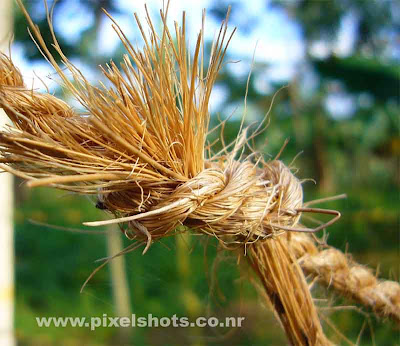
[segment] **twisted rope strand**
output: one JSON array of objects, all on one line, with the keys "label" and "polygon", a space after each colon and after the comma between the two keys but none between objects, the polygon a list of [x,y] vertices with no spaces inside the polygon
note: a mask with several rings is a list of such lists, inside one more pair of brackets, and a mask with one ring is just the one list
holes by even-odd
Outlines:
[{"label": "twisted rope strand", "polygon": [[348,297],[369,308],[377,315],[383,318],[389,318],[400,325],[400,284],[394,281],[377,279],[370,269],[357,263],[347,255],[337,249],[331,247],[324,250],[319,250],[314,241],[309,235],[297,233],[292,235],[290,245],[292,250],[304,272],[318,278],[320,282],[329,287],[331,287],[341,295]]}]

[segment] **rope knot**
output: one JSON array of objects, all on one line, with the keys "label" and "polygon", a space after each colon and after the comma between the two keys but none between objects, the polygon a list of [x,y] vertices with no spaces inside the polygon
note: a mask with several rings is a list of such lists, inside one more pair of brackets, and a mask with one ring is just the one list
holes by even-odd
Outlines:
[{"label": "rope knot", "polygon": [[272,161],[266,164],[263,168],[259,168],[249,161],[241,162],[234,161],[225,166],[214,164],[186,182],[178,186],[158,204],[145,213],[135,215],[133,219],[140,219],[140,223],[147,228],[151,236],[158,236],[173,231],[178,225],[183,224],[189,227],[196,232],[215,236],[226,244],[242,244],[251,243],[261,239],[266,239],[285,227],[295,227],[300,217],[300,213],[296,210],[302,206],[303,193],[300,182],[281,161]]}]

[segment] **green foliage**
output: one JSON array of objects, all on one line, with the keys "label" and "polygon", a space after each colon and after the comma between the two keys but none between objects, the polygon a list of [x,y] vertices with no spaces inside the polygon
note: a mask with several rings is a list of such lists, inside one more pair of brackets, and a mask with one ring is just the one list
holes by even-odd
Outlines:
[{"label": "green foliage", "polygon": [[377,103],[385,103],[389,101],[399,102],[398,88],[400,84],[400,68],[398,64],[390,64],[384,63],[376,59],[366,58],[359,56],[352,56],[348,58],[340,58],[331,56],[329,59],[312,60],[313,64],[322,77],[338,79],[347,86],[348,91],[355,93],[370,93],[375,99]]}]

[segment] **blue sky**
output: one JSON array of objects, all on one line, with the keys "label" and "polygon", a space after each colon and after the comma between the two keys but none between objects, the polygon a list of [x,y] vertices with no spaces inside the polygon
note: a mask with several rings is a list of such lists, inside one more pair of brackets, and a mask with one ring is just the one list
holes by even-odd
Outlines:
[{"label": "blue sky", "polygon": [[[238,78],[247,76],[251,68],[251,61],[254,53],[256,63],[265,63],[265,70],[256,76],[256,85],[261,92],[267,93],[271,90],[270,85],[272,81],[288,82],[304,64],[305,48],[300,29],[295,20],[277,8],[266,9],[267,4],[265,0],[253,0],[239,2],[240,11],[235,12],[231,22],[239,27],[231,43],[229,51],[231,57],[239,62],[227,66]],[[78,42],[81,33],[93,23],[94,19],[88,8],[77,0],[70,0],[60,6],[58,13],[63,13],[55,19],[56,30],[72,43]],[[186,11],[188,36],[193,42],[201,26],[202,14],[202,8],[208,9],[213,4],[211,0],[188,1],[180,0],[171,0],[169,11],[169,22],[171,26],[174,20],[181,21],[182,11]],[[45,91],[43,85],[35,74],[45,81],[51,89],[57,85],[46,77],[54,73],[45,61],[33,64],[28,63],[24,58],[24,52],[21,46],[15,45],[13,49],[13,57],[16,63],[21,69],[27,84]],[[351,53],[354,27],[354,19],[350,15],[343,20],[338,40],[332,48],[323,42],[316,42],[311,48],[311,53],[316,56],[323,57],[333,51],[341,56]],[[135,11],[145,23],[144,1],[116,0],[115,3],[122,14],[115,14],[115,18],[128,36],[135,42],[139,36],[133,16]],[[99,50],[104,54],[111,54],[118,43],[118,38],[111,27],[111,21],[105,17],[101,24],[99,39],[97,45]],[[206,39],[212,39],[220,24],[209,14],[206,19]],[[225,98],[224,90],[216,88],[211,104],[211,110],[217,110]],[[157,18],[159,8],[163,6],[163,0],[146,1],[153,18]],[[79,66],[90,80],[97,78],[94,66]],[[33,18],[45,10],[43,4],[39,3],[32,14]],[[348,99],[341,110],[344,114],[350,110],[350,103]],[[248,20],[252,21],[253,30],[240,29],[246,27]],[[344,97],[339,95],[335,98],[335,102]],[[327,108],[332,102],[327,102]],[[79,65],[80,61],[73,61]]]},{"label": "blue sky", "polygon": [[[271,77],[278,79],[289,79],[292,73],[293,65],[299,62],[304,57],[304,48],[299,31],[295,23],[288,18],[282,11],[277,10],[265,11],[265,1],[255,0],[241,5],[245,12],[240,11],[241,16],[254,16],[257,20],[255,27],[250,33],[240,30],[240,18],[232,18],[234,23],[239,26],[230,47],[230,54],[244,61],[248,65],[251,60],[256,44],[255,58],[256,62],[266,62],[275,65]],[[55,26],[70,42],[74,43],[78,41],[81,33],[93,23],[93,17],[87,9],[77,0],[69,0],[67,4],[61,4],[58,10],[64,15],[56,17]],[[210,8],[211,0],[203,0],[190,2],[181,0],[171,0],[169,14],[169,20],[172,25],[173,20],[180,21],[183,9],[187,12],[188,33],[187,37],[194,39],[201,26],[202,9]],[[126,33],[134,40],[138,32],[133,17],[133,12],[137,12],[144,22],[144,1],[116,0],[116,6],[125,13],[114,16]],[[104,19],[100,29],[99,49],[103,52],[111,54],[118,43],[118,39],[112,28],[109,19]],[[35,63],[33,66],[24,61],[22,47],[15,47],[14,49],[25,75],[33,78],[32,67],[42,77],[52,71],[44,63]],[[220,24],[209,14],[206,20],[206,39],[212,39]],[[158,9],[162,6],[162,1],[147,1],[152,14],[156,18]],[[235,71],[247,74],[251,66],[235,66]],[[39,13],[45,10],[41,3],[34,9]]]}]

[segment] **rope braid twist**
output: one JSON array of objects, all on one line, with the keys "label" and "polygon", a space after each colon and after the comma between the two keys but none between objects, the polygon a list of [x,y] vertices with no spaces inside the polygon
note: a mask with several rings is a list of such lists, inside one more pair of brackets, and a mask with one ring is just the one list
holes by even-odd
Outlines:
[{"label": "rope braid twist", "polygon": [[328,287],[332,287],[339,294],[350,298],[354,300],[358,303],[370,308],[374,313],[383,318],[389,318],[400,324],[400,286],[398,282],[387,280],[380,280],[374,275],[370,269],[357,263],[348,255],[335,248],[329,248],[322,250],[318,249],[314,241],[308,234],[293,234],[289,245],[294,254],[305,273],[318,278],[320,282]]}]

